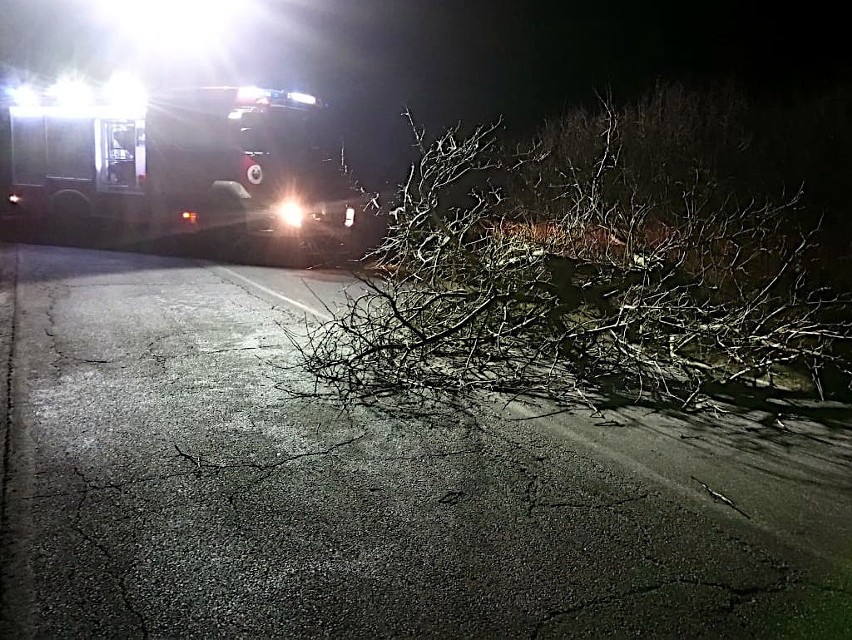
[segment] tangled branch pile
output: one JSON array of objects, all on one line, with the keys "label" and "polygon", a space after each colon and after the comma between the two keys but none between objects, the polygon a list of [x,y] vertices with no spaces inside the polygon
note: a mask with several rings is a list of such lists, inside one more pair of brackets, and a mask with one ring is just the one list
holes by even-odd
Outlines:
[{"label": "tangled branch pile", "polygon": [[852,327],[849,301],[811,283],[808,268],[817,230],[796,227],[800,193],[773,198],[753,195],[747,172],[749,140],[742,123],[743,103],[731,95],[697,95],[669,86],[634,106],[618,111],[604,100],[599,112],[578,111],[548,125],[529,149],[507,153],[497,143],[498,126],[483,126],[464,136],[457,127],[428,144],[422,131],[414,130],[421,157],[403,185],[386,240],[375,254],[379,267],[364,281],[364,295],[353,296],[343,314],[313,335],[304,355],[308,369],[346,394],[378,397],[405,389],[456,393],[481,389],[570,401],[586,390],[601,388],[688,405],[709,388],[736,383],[797,387],[822,394],[826,372],[848,384],[852,374],[848,356]]}]

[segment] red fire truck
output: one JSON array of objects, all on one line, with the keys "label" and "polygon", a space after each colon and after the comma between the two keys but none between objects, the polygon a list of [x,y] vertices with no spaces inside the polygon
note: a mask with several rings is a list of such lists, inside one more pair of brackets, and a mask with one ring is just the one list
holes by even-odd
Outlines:
[{"label": "red fire truck", "polygon": [[304,237],[326,237],[343,241],[376,212],[372,198],[357,189],[342,168],[340,158],[323,139],[325,105],[312,95],[253,87],[215,87],[162,91],[134,104],[129,91],[112,101],[98,101],[66,89],[74,100],[60,100],[57,94],[19,91],[10,110],[12,183],[9,202],[30,213],[47,215],[56,220],[90,221],[111,220],[165,234],[178,230],[204,231],[222,238],[234,238],[236,233]]}]

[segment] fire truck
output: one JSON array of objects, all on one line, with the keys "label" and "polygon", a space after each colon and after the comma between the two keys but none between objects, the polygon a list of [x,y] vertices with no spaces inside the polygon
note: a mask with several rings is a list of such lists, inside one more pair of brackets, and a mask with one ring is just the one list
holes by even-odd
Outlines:
[{"label": "fire truck", "polygon": [[225,240],[240,234],[333,239],[345,243],[365,220],[378,214],[374,200],[358,188],[343,169],[339,149],[333,154],[324,123],[325,104],[310,94],[252,87],[210,87],[161,91],[134,102],[129,89],[112,100],[85,99],[66,89],[76,100],[62,99],[54,92],[19,91],[9,109],[11,132],[11,186],[9,202],[30,214],[47,215],[51,221],[112,221],[149,230],[152,234],[169,234],[177,231],[204,232]]}]

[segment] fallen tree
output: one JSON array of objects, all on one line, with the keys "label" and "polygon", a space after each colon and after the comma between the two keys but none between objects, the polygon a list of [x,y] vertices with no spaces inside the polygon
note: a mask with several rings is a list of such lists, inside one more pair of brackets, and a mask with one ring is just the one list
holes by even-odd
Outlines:
[{"label": "fallen tree", "polygon": [[574,402],[599,389],[693,407],[711,389],[749,383],[824,395],[826,374],[847,387],[852,377],[848,351],[852,327],[849,300],[812,283],[808,267],[817,229],[798,229],[795,215],[801,192],[774,197],[749,192],[748,176],[725,173],[744,160],[748,137],[737,116],[741,106],[729,96],[698,97],[677,87],[663,87],[645,101],[619,111],[604,99],[598,112],[577,111],[549,124],[528,148],[508,153],[497,145],[499,125],[482,126],[465,135],[455,127],[428,144],[424,133],[413,126],[421,157],[401,189],[385,241],[374,254],[375,268],[363,280],[364,294],[352,297],[336,319],[311,334],[302,359],[309,370],[347,397],[379,398],[401,392],[463,394],[481,390]]}]

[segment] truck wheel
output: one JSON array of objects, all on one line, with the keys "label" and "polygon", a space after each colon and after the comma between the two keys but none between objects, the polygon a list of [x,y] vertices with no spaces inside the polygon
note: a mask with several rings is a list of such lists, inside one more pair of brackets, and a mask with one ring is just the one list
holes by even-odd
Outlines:
[{"label": "truck wheel", "polygon": [[268,255],[271,265],[279,268],[302,269],[306,269],[314,265],[317,261],[310,246],[297,237],[277,237],[271,239]]},{"label": "truck wheel", "polygon": [[242,202],[228,194],[215,193],[202,216],[202,233],[204,249],[211,257],[229,260],[236,259],[246,236],[244,208]]},{"label": "truck wheel", "polygon": [[91,220],[91,207],[88,199],[82,194],[76,191],[68,190],[55,193],[50,199],[49,216],[49,226],[55,239],[62,243],[69,243],[76,244],[85,238],[86,227]]}]

